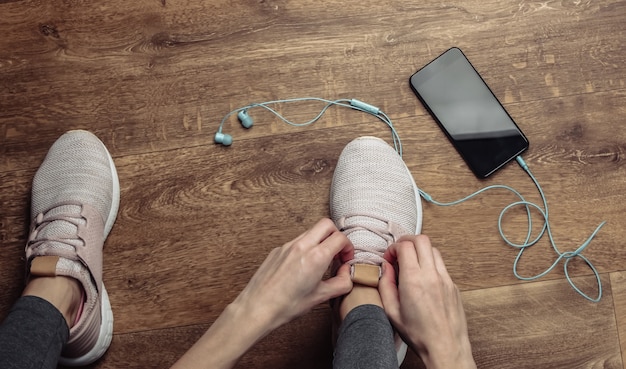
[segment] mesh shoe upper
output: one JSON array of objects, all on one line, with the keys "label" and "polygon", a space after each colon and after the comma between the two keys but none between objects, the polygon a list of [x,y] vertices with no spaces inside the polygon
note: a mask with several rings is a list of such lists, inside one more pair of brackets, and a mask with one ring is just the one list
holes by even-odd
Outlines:
[{"label": "mesh shoe upper", "polygon": [[353,140],[345,147],[340,156],[334,174],[330,196],[330,207],[331,217],[339,229],[343,231],[355,246],[355,259],[350,263],[381,264],[383,255],[387,247],[403,235],[420,233],[421,229],[421,203],[417,187],[409,171],[401,157],[383,140],[373,137],[364,137]]},{"label": "mesh shoe upper", "polygon": [[115,219],[111,214],[116,213],[118,200],[113,198],[119,195],[119,187],[115,170],[109,154],[102,142],[92,133],[85,131],[70,131],[59,138],[49,150],[46,158],[34,177],[32,192],[31,219],[35,219],[37,215],[49,209],[59,203],[69,202],[86,203],[95,208],[105,223],[105,234],[109,232]]}]

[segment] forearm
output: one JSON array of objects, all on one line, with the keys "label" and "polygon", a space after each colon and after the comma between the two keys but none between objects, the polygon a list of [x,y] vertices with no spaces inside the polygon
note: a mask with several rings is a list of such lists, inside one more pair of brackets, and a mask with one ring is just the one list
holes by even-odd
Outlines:
[{"label": "forearm", "polygon": [[173,365],[171,369],[232,368],[246,351],[251,348],[254,344],[271,331],[271,327],[261,318],[249,315],[243,306],[236,301],[228,306],[202,337]]},{"label": "forearm", "polygon": [[353,246],[343,233],[340,233],[330,219],[323,219],[311,229],[279,248],[273,249],[241,293],[224,311],[207,331],[185,354],[172,368],[177,369],[232,368],[248,349],[274,329],[303,314],[319,303],[348,293],[353,288],[347,264],[337,271],[337,275],[327,280],[322,280],[324,273],[335,256],[339,256],[343,263],[353,257]]}]

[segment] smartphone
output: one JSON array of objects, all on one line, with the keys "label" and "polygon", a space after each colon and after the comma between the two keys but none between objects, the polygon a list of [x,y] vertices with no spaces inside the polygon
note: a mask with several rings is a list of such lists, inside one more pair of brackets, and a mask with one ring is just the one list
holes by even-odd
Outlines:
[{"label": "smartphone", "polygon": [[444,132],[475,175],[479,178],[486,178],[529,148],[529,142],[505,109],[460,49],[455,47],[448,50],[411,76],[410,81],[411,88]]}]

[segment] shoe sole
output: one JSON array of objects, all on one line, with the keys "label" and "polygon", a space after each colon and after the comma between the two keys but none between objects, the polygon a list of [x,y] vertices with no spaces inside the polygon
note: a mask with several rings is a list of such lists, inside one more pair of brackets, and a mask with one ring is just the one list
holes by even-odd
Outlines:
[{"label": "shoe sole", "polygon": [[[77,358],[70,358],[60,357],[59,364],[66,366],[85,366],[90,364],[101,358],[109,348],[112,341],[113,333],[113,324],[114,320],[111,306],[107,291],[103,283],[101,294],[101,321],[100,332],[96,344],[89,352],[82,356]],[[119,208],[120,198],[120,190],[118,174],[113,160],[110,154],[102,142],[98,140],[107,154],[112,174],[113,185],[112,204],[104,229],[104,238],[106,239],[111,230],[116,219]]]}]

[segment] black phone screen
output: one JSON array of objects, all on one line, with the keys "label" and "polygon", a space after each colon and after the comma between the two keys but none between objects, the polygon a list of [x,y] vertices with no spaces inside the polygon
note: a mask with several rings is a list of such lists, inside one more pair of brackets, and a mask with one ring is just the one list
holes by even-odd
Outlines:
[{"label": "black phone screen", "polygon": [[415,93],[450,139],[457,150],[477,177],[486,178],[528,148],[528,141],[516,124],[459,48],[451,48],[410,77],[410,85]]}]

